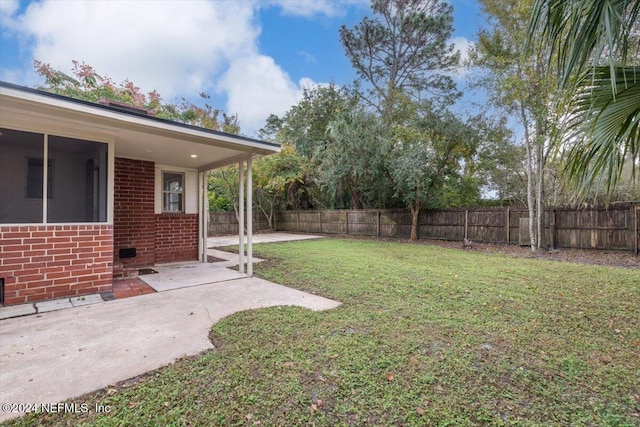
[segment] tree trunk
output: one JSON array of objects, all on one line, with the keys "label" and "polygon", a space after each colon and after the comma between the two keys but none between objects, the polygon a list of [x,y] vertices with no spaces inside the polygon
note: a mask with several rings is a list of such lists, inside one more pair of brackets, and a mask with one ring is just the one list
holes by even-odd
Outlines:
[{"label": "tree trunk", "polygon": [[544,199],[544,177],[543,173],[544,165],[544,141],[541,141],[537,135],[538,140],[537,143],[537,163],[536,172],[537,176],[536,201],[536,213],[537,249],[540,249],[542,245],[543,223],[544,205],[543,201]]},{"label": "tree trunk", "polygon": [[535,252],[537,248],[536,240],[535,225],[536,212],[535,211],[535,202],[533,185],[534,179],[534,169],[532,156],[533,156],[529,130],[528,127],[528,121],[524,107],[521,103],[520,106],[520,113],[523,124],[525,137],[526,159],[527,185],[527,203],[529,215],[529,231],[531,252]]},{"label": "tree trunk", "polygon": [[412,222],[411,229],[411,233],[410,240],[413,241],[417,241],[418,239],[418,226],[419,208],[419,204],[417,204],[413,207],[411,207]]}]

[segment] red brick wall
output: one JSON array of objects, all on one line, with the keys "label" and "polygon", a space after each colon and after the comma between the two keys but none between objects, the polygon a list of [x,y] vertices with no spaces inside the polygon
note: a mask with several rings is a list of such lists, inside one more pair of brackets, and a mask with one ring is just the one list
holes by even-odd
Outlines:
[{"label": "red brick wall", "polygon": [[36,225],[32,226],[0,226],[0,278],[5,278],[5,305],[17,304],[62,297],[83,295],[111,290],[113,254],[113,231],[111,225]]},{"label": "red brick wall", "polygon": [[155,263],[161,263],[194,260],[198,259],[198,214],[184,214],[164,213],[155,216],[156,222],[155,245]]},{"label": "red brick wall", "polygon": [[[152,266],[154,261],[155,218],[154,209],[154,190],[155,166],[153,162],[120,158],[115,158],[114,185],[114,262],[116,266],[116,273],[121,270],[119,264],[123,266],[124,270],[129,270]],[[119,249],[135,247],[137,251],[137,257],[119,259]]]}]

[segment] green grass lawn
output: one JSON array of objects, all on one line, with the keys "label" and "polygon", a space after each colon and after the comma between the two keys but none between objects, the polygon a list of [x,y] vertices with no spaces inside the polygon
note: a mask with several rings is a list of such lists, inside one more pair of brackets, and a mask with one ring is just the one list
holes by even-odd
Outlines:
[{"label": "green grass lawn", "polygon": [[300,308],[282,307],[238,313],[213,326],[211,337],[217,349],[195,357],[187,358],[138,379],[79,398],[78,402],[96,402],[111,407],[110,414],[27,416],[14,424],[194,426],[223,425],[317,425],[383,425],[640,425],[640,270],[602,267],[523,259],[422,245],[362,240],[323,239],[310,241],[256,246],[257,255],[271,260],[255,266],[257,276],[344,302],[338,309],[316,313]]}]

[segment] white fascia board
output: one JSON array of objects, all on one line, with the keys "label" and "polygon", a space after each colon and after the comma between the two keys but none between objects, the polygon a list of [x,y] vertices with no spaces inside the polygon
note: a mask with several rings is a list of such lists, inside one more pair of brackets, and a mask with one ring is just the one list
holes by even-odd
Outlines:
[{"label": "white fascia board", "polygon": [[264,154],[268,154],[280,152],[280,147],[231,135],[223,134],[213,134],[204,130],[186,127],[163,121],[157,121],[151,118],[140,117],[120,112],[103,109],[99,107],[52,97],[28,91],[24,91],[0,86],[0,95],[24,101],[47,106],[63,110],[72,111],[97,118],[110,120],[162,133],[170,137],[190,139],[194,142],[214,146],[221,146],[248,152],[256,152]]}]

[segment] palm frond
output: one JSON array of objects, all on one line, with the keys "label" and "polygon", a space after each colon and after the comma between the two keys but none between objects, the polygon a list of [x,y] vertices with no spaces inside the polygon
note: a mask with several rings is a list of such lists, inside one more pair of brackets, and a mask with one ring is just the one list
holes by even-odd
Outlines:
[{"label": "palm frond", "polygon": [[[535,0],[529,27],[529,48],[540,42],[541,46],[549,48],[549,58],[555,57],[560,76],[561,86],[565,87],[570,84],[573,75],[589,68],[595,69],[606,56],[611,74],[614,74],[614,67],[626,65],[628,42],[634,25],[640,13],[640,0]],[[616,94],[616,81],[612,79],[610,90]]]},{"label": "palm frond", "polygon": [[[581,76],[576,82],[576,91],[568,107],[568,116],[565,142],[570,145],[567,158],[566,170],[572,178],[584,188],[595,185],[600,186],[604,181],[607,193],[611,193],[617,183],[626,162],[630,162],[634,177],[640,161],[640,67],[614,67],[612,74],[610,67],[598,67]],[[615,82],[618,91],[611,93],[611,82]]]}]

